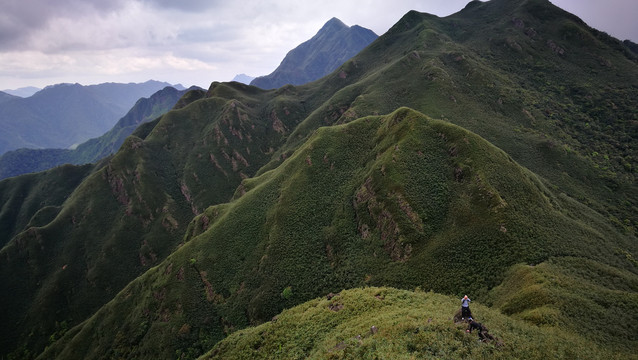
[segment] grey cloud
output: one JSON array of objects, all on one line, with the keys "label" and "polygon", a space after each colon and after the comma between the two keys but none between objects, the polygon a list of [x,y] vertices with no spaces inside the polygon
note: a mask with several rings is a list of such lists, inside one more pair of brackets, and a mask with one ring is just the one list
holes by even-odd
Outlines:
[{"label": "grey cloud", "polygon": [[22,35],[22,31],[17,23],[11,19],[5,14],[0,15],[0,49],[6,48],[10,48],[17,44]]},{"label": "grey cloud", "polygon": [[0,16],[0,50],[14,49],[23,47],[25,42],[33,32],[43,28],[48,24],[51,19],[58,18],[77,18],[85,15],[88,13],[112,11],[121,7],[126,2],[123,0],[111,0],[107,1],[99,0],[58,0],[54,1],[46,0],[30,0],[28,1],[10,1],[2,6],[2,13]]},{"label": "grey cloud", "polygon": [[15,2],[3,6],[3,11],[5,16],[12,18],[19,24],[28,27],[34,27],[46,23],[50,18],[57,17],[66,17],[70,18],[94,11],[109,11],[120,8],[125,2],[124,0],[112,0],[108,1],[98,0],[60,0],[56,1],[44,0],[30,0],[27,4],[23,3]]},{"label": "grey cloud", "polygon": [[211,43],[215,42],[231,41],[238,38],[238,35],[236,29],[222,24],[212,24],[208,27],[202,27],[184,30],[179,33],[177,37],[177,41],[188,43],[202,43],[207,42]]},{"label": "grey cloud", "polygon": [[166,9],[170,9],[182,11],[187,12],[196,12],[213,8],[224,2],[216,0],[187,0],[183,1],[179,0],[143,0],[144,2],[157,8]]}]

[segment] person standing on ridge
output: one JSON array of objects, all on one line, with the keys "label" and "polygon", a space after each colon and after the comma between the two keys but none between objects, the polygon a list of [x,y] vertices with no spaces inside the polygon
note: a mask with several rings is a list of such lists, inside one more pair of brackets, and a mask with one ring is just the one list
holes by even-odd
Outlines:
[{"label": "person standing on ridge", "polygon": [[471,312],[469,308],[469,303],[471,302],[471,298],[470,300],[466,294],[462,299],[462,319],[470,318],[471,316]]}]

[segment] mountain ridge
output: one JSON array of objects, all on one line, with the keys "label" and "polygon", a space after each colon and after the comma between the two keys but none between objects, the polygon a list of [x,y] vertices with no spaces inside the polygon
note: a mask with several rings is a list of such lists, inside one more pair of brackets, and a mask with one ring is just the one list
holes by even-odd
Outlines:
[{"label": "mountain ridge", "polygon": [[255,359],[281,359],[289,357],[313,359],[330,359],[364,358],[370,356],[399,359],[414,357],[460,359],[487,357],[497,359],[528,358],[550,358],[566,359],[582,356],[577,349],[588,348],[587,358],[604,358],[604,352],[582,339],[556,329],[541,328],[502,315],[485,306],[472,302],[472,306],[483,325],[489,328],[488,332],[494,339],[477,342],[476,330],[470,334],[466,333],[467,323],[451,321],[451,316],[458,307],[458,299],[420,290],[410,291],[389,288],[367,287],[346,290],[309,301],[281,313],[274,319],[259,326],[239,330],[220,342],[200,359],[248,358]]},{"label": "mountain ridge", "polygon": [[10,94],[16,96],[23,97],[23,98],[31,96],[42,89],[40,88],[35,87],[31,86],[26,86],[28,87],[23,87],[16,89],[6,89],[2,91],[2,92]]},{"label": "mountain ridge", "polygon": [[[266,321],[301,298],[312,297],[354,286],[401,283],[405,286],[424,284],[437,293],[446,289],[464,290],[478,295],[501,282],[499,267],[508,268],[513,262],[536,263],[545,259],[543,253],[589,256],[580,249],[583,240],[564,242],[553,251],[548,231],[535,230],[531,238],[521,234],[530,226],[514,213],[522,211],[536,214],[539,226],[549,230],[552,218],[566,216],[564,201],[551,195],[538,179],[511,161],[507,155],[484,140],[450,124],[425,118],[409,109],[401,109],[388,116],[359,119],[344,125],[321,128],[278,168],[257,178],[244,181],[231,203],[211,207],[192,221],[180,247],[159,266],[153,268],[127,286],[115,300],[96,313],[89,321],[72,330],[62,342],[76,344],[60,354],[79,350],[87,356],[138,356],[163,357],[174,352],[175,340],[168,340],[166,327],[177,329],[185,324],[192,330],[179,339],[190,339],[193,350],[222,338],[236,328]],[[101,324],[113,324],[132,329],[139,323],[146,324],[133,344],[119,341],[112,333],[102,339],[102,351],[92,347],[90,337]],[[596,261],[622,263],[622,258],[600,243]],[[452,264],[434,259],[449,259],[461,251],[469,253],[490,252],[481,263],[475,258],[458,258]],[[517,259],[502,257],[509,247],[517,249]],[[451,196],[446,187],[467,188]],[[518,182],[517,197],[506,186]],[[449,207],[450,211],[441,219],[436,210]],[[502,168],[500,174],[486,170],[488,165]],[[568,224],[563,237],[579,228]],[[471,224],[466,231],[448,224]],[[498,176],[510,176],[522,181],[506,181]],[[368,154],[362,159],[344,154]],[[459,163],[463,165],[462,176],[455,168]],[[424,191],[417,182],[430,184]],[[421,136],[425,131],[433,144]],[[312,203],[313,207],[299,207],[304,203]],[[472,277],[463,277],[464,271],[469,271]],[[314,206],[326,209],[319,214]],[[210,318],[222,320],[207,324]],[[155,341],[159,338],[165,339],[161,345]],[[342,219],[357,219],[353,223]]]},{"label": "mountain ridge", "polygon": [[0,103],[2,103],[6,101],[10,101],[14,99],[15,97],[16,96],[5,92],[0,91]]},{"label": "mountain ridge", "polygon": [[255,79],[255,77],[250,76],[246,74],[242,73],[243,74],[238,74],[230,81],[234,81],[239,82],[244,84],[249,85],[251,81]]}]

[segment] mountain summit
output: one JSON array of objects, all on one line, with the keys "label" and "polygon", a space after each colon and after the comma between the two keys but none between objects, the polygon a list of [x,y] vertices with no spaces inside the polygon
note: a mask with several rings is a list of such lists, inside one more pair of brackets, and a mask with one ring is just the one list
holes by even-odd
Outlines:
[{"label": "mountain summit", "polygon": [[331,18],[319,31],[316,35],[289,52],[275,71],[269,75],[256,78],[249,84],[265,89],[277,88],[287,84],[299,85],[316,80],[330,73],[360,51],[377,38],[376,34],[370,30],[356,25],[349,27],[337,18]]}]

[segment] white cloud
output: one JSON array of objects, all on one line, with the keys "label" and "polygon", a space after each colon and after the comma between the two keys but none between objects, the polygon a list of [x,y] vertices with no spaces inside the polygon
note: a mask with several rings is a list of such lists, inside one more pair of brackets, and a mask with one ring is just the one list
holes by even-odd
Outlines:
[{"label": "white cloud", "polygon": [[[74,73],[75,78],[70,77],[64,78],[56,82],[70,82],[93,83],[92,79],[101,79],[96,82],[113,82],[144,81],[152,78],[176,83],[184,81],[170,74],[207,73],[215,72],[217,68],[213,65],[199,60],[180,57],[170,52],[162,53],[132,54],[126,49],[121,50],[96,51],[88,53],[48,54],[33,51],[4,53],[0,55],[0,63],[4,64],[0,71],[0,83],[5,84],[7,79],[21,73],[21,79],[26,82],[31,81],[35,78],[54,79],[59,79],[60,74]],[[195,82],[191,82],[205,87],[209,81],[201,79]],[[55,82],[47,82],[37,85],[42,86]],[[158,78],[157,74],[164,74],[164,78]]]},{"label": "white cloud", "polygon": [[121,75],[144,71],[154,70],[175,71],[213,71],[216,69],[214,66],[198,60],[178,57],[169,52],[162,54],[153,54],[149,56],[133,56],[126,53],[119,54],[113,53],[98,55],[89,59],[89,64],[85,64],[87,69],[95,69],[98,74],[113,75]]}]

